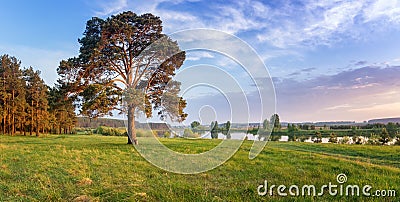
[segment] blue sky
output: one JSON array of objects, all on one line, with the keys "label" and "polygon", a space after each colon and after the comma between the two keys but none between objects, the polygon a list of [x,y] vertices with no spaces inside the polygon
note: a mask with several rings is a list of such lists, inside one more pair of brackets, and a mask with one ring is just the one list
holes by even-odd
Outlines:
[{"label": "blue sky", "polygon": [[[109,1],[103,0],[87,0],[59,1],[45,0],[27,1],[17,0],[15,1],[3,1],[0,7],[0,17],[2,21],[0,36],[0,54],[10,54],[21,60],[24,66],[31,66],[40,70],[45,81],[51,85],[57,78],[56,69],[60,60],[77,55],[79,47],[77,41],[82,35],[87,20],[94,16],[105,17],[126,10],[131,10],[139,14],[150,12],[161,17],[166,34],[182,30],[194,28],[210,28],[220,30],[237,36],[252,46],[266,65],[276,87],[277,111],[284,121],[315,121],[348,120],[362,121],[374,118],[400,116],[400,21],[400,1],[392,0],[363,1],[335,0],[315,0],[295,1],[283,0],[261,1],[217,1],[181,0],[130,1],[126,0]],[[211,58],[216,60],[217,56],[204,54],[191,54],[186,64],[203,63]],[[223,62],[213,62],[217,65],[224,65]],[[189,121],[197,118],[193,116]]]}]

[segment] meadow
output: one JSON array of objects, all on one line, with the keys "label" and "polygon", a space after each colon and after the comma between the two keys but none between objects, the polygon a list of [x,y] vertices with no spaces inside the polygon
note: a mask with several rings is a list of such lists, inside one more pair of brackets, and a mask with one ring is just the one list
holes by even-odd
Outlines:
[{"label": "meadow", "polygon": [[[269,142],[260,155],[251,160],[247,157],[253,141],[246,141],[232,158],[220,167],[200,174],[188,175],[170,173],[156,167],[149,163],[130,145],[126,145],[126,137],[121,137],[90,135],[50,135],[43,137],[6,136],[0,135],[0,201],[268,201],[272,200],[277,201],[400,201],[400,146],[345,145],[333,144],[314,144],[298,142]],[[314,185],[319,187],[330,182],[336,183],[336,175],[345,173],[348,179],[346,184],[363,185],[372,185],[372,190],[383,189],[397,190],[396,196],[389,197],[341,196],[331,196],[327,193],[322,196],[308,196],[284,197],[276,195],[259,196],[256,188],[266,180],[275,185]],[[161,142],[173,150],[188,153],[198,153],[206,151],[219,144],[220,140],[200,139],[202,140],[170,139],[160,138]]]}]

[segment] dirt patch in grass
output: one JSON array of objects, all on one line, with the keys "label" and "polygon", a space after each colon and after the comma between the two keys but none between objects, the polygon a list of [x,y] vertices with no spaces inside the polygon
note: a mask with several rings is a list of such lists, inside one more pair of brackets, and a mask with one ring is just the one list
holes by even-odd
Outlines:
[{"label": "dirt patch in grass", "polygon": [[78,183],[78,185],[83,186],[91,185],[93,182],[90,178],[85,178],[81,179]]}]

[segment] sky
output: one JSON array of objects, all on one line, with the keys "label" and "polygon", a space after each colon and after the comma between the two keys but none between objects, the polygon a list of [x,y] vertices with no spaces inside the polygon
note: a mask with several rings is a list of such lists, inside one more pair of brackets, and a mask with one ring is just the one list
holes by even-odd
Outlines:
[{"label": "sky", "polygon": [[[82,36],[86,21],[95,16],[103,18],[129,9],[137,14],[152,13],[160,17],[163,22],[164,32],[170,34],[189,29],[206,28],[222,31],[240,38],[254,50],[265,65],[267,72],[256,76],[260,78],[271,79],[275,88],[276,100],[276,111],[280,116],[282,121],[294,122],[313,121],[355,121],[359,122],[375,118],[400,117],[400,1],[392,0],[360,0],[356,1],[344,0],[308,0],[300,1],[278,0],[259,1],[245,0],[241,1],[161,0],[78,0],[64,1],[42,0],[31,1],[30,0],[2,1],[0,8],[1,27],[0,38],[0,54],[7,54],[17,57],[25,67],[32,66],[41,72],[47,85],[53,85],[57,78],[56,70],[60,61],[77,55],[79,50],[78,38]],[[212,90],[199,87],[191,92],[187,91],[188,110],[189,116],[187,122],[198,119],[205,123],[213,119],[223,122],[234,116],[240,116],[232,111],[218,91],[210,94]],[[181,71],[205,64],[215,66],[233,76],[247,95],[253,93],[251,79],[233,59],[214,52],[194,51],[187,54],[187,59]],[[260,106],[252,103],[251,97],[248,104],[250,112],[256,114]],[[209,78],[209,71],[198,72],[198,77]],[[258,119],[250,117],[250,122]],[[263,117],[271,116],[265,113]]]}]

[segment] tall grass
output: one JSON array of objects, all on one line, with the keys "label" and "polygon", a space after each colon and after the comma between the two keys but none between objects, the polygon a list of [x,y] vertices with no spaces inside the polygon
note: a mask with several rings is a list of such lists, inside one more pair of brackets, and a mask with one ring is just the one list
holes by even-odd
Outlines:
[{"label": "tall grass", "polygon": [[[287,143],[270,142],[257,158],[250,160],[248,157],[252,142],[246,140],[237,153],[222,166],[204,173],[195,175],[186,175],[170,173],[153,166],[140,156],[131,145],[126,145],[126,137],[119,137],[92,135],[59,136],[50,135],[45,138],[0,136],[0,201],[159,201],[321,201],[400,201],[399,196],[389,198],[369,197],[351,197],[326,195],[319,197],[302,196],[298,197],[262,196],[257,195],[257,187],[266,180],[272,184],[297,185],[314,184],[318,186],[331,182],[336,182],[336,176],[344,172],[348,178],[348,184],[369,184],[375,189],[395,189],[400,196],[399,147],[387,147],[364,145],[354,145]],[[159,139],[166,146],[176,151],[187,153],[200,153],[211,149],[222,140]]]}]

